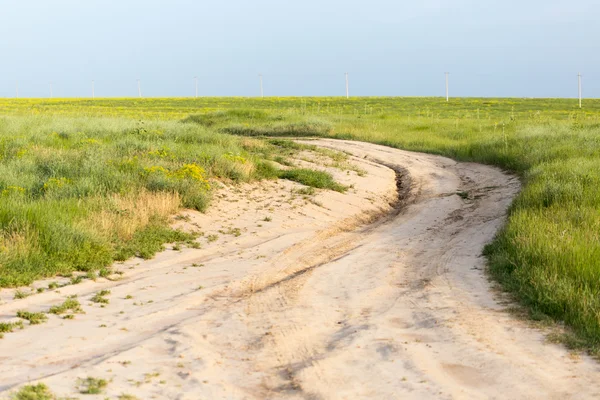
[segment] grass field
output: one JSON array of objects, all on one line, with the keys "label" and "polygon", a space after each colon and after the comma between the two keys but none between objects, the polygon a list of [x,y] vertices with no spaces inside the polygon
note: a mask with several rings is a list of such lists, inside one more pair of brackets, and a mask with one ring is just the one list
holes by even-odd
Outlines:
[{"label": "grass field", "polygon": [[[3,232],[0,260],[0,285],[26,284],[42,269],[44,276],[74,269],[91,270],[139,251],[140,235],[154,237],[153,244],[175,239],[162,222],[182,205],[202,209],[208,204],[210,179],[248,180],[282,175],[266,163],[290,149],[260,136],[319,136],[361,140],[499,166],[521,176],[525,187],[512,206],[508,224],[486,251],[492,275],[539,319],[553,318],[573,328],[568,343],[597,353],[600,346],[600,100],[585,100],[581,111],[573,99],[451,99],[450,104],[438,98],[277,98],[255,99],[233,98],[203,98],[199,99],[29,100],[0,100],[0,169],[0,188],[4,197],[0,210],[0,222]],[[305,172],[287,173],[289,178],[306,179]],[[144,215],[132,205],[142,200]],[[130,229],[132,220],[138,221],[136,231]]]},{"label": "grass field", "polygon": [[132,256],[151,257],[167,242],[187,242],[193,246],[194,234],[175,231],[168,227],[168,219],[182,207],[204,211],[209,204],[211,187],[215,181],[242,182],[260,179],[284,178],[311,186],[341,190],[345,189],[324,172],[302,169],[280,169],[272,160],[284,162],[286,156],[297,149],[283,143],[226,135],[196,123],[154,120],[145,121],[123,118],[44,116],[0,116],[0,287],[28,285],[35,279],[57,275],[68,275],[75,271],[93,272],[108,267],[114,260],[124,260]]}]

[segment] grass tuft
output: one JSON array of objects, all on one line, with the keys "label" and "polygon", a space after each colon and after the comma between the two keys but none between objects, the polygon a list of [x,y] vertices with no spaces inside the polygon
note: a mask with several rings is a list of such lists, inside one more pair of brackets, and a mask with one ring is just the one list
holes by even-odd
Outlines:
[{"label": "grass tuft", "polygon": [[44,383],[40,383],[35,385],[27,385],[22,387],[18,392],[11,394],[11,400],[56,400],[57,398]]},{"label": "grass tuft", "polygon": [[108,385],[108,381],[104,379],[96,378],[92,377],[88,377],[84,379],[79,379],[77,383],[79,392],[82,394],[101,394]]},{"label": "grass tuft", "polygon": [[108,290],[100,290],[102,291],[96,293],[91,299],[92,302],[96,303],[105,304],[109,304],[110,300],[105,297],[109,295],[110,295],[112,291]]},{"label": "grass tuft", "polygon": [[30,312],[22,310],[18,310],[20,311],[17,311],[17,317],[24,319],[29,321],[31,325],[35,325],[43,323],[47,321],[47,317],[44,313],[38,312]]},{"label": "grass tuft", "polygon": [[74,297],[70,297],[64,301],[61,305],[50,307],[49,313],[53,314],[60,315],[64,314],[68,312],[75,313],[83,313],[83,308],[82,310],[81,305],[78,300]]},{"label": "grass tuft", "polygon": [[336,182],[330,174],[326,172],[307,169],[291,169],[286,171],[281,171],[279,176],[281,179],[285,179],[297,182],[310,187],[324,189],[328,189],[343,193],[349,188]]}]

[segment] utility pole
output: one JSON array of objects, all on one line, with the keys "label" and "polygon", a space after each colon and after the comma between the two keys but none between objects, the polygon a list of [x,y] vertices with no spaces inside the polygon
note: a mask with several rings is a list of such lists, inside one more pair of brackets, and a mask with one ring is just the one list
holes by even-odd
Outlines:
[{"label": "utility pole", "polygon": [[445,74],[446,96],[446,101],[449,102],[449,74],[447,71]]},{"label": "utility pole", "polygon": [[579,108],[582,108],[582,77],[581,73],[578,73],[578,85],[579,103]]},{"label": "utility pole", "polygon": [[198,77],[196,76],[194,77],[195,85],[195,97],[198,98]]},{"label": "utility pole", "polygon": [[19,98],[19,85],[17,80],[16,83],[16,98]]},{"label": "utility pole", "polygon": [[263,78],[262,74],[259,74],[260,90],[260,94],[261,98],[264,98],[263,83]]},{"label": "utility pole", "polygon": [[92,99],[95,99],[95,81],[93,80],[91,81],[92,85]]},{"label": "utility pole", "polygon": [[345,74],[345,79],[346,93],[346,97],[348,100],[349,96],[349,75],[347,71]]},{"label": "utility pole", "polygon": [[53,98],[53,90],[52,83],[51,81],[49,85],[50,87],[50,98]]},{"label": "utility pole", "polygon": [[140,79],[137,79],[138,89],[138,95],[140,99],[142,97],[141,88],[141,84]]}]

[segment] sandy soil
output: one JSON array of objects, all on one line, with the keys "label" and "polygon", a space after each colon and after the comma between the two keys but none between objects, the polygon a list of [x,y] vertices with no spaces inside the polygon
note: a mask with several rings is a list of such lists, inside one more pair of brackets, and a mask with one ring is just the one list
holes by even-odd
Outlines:
[{"label": "sandy soil", "polygon": [[[519,181],[494,168],[356,142],[322,140],[310,142],[352,154],[353,171],[316,165],[333,173],[338,181],[354,187],[344,194],[320,190],[314,197],[296,194],[299,185],[284,181],[220,189],[215,205],[205,215],[189,212],[179,226],[203,229],[202,249],[167,250],[150,261],[132,260],[117,267],[124,273],[118,281],[98,279],[14,300],[12,290],[0,291],[0,321],[13,321],[17,310],[44,311],[76,294],[86,312],[68,320],[50,314],[48,322],[6,334],[0,341],[0,399],[26,383],[45,382],[57,395],[104,399],[130,393],[141,399],[374,399],[488,399],[492,398],[529,399],[599,398],[598,364],[582,356],[575,356],[559,346],[545,343],[544,335],[507,313],[485,275],[481,250],[504,222],[506,209],[519,189]],[[79,395],[76,380],[89,376],[110,380],[103,396]],[[106,307],[89,301],[101,288],[111,290]]]}]

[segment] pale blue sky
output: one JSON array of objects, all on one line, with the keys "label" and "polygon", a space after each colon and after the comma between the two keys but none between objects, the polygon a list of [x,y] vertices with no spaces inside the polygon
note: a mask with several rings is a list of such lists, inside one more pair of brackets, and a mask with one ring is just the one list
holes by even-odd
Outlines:
[{"label": "pale blue sky", "polygon": [[252,96],[258,94],[258,73],[264,74],[265,95],[344,95],[344,71],[350,74],[351,95],[440,96],[444,93],[444,71],[451,72],[451,96],[577,97],[577,72],[584,74],[584,97],[600,97],[600,0],[411,0],[304,0],[300,1],[270,0],[101,0],[0,0],[0,97],[14,97],[17,79],[21,97],[48,97],[51,81],[55,97],[91,97],[91,79],[96,81],[96,97],[137,96],[136,78],[141,78],[143,96],[190,96],[194,94],[193,77],[198,75],[200,95],[217,96]]}]

